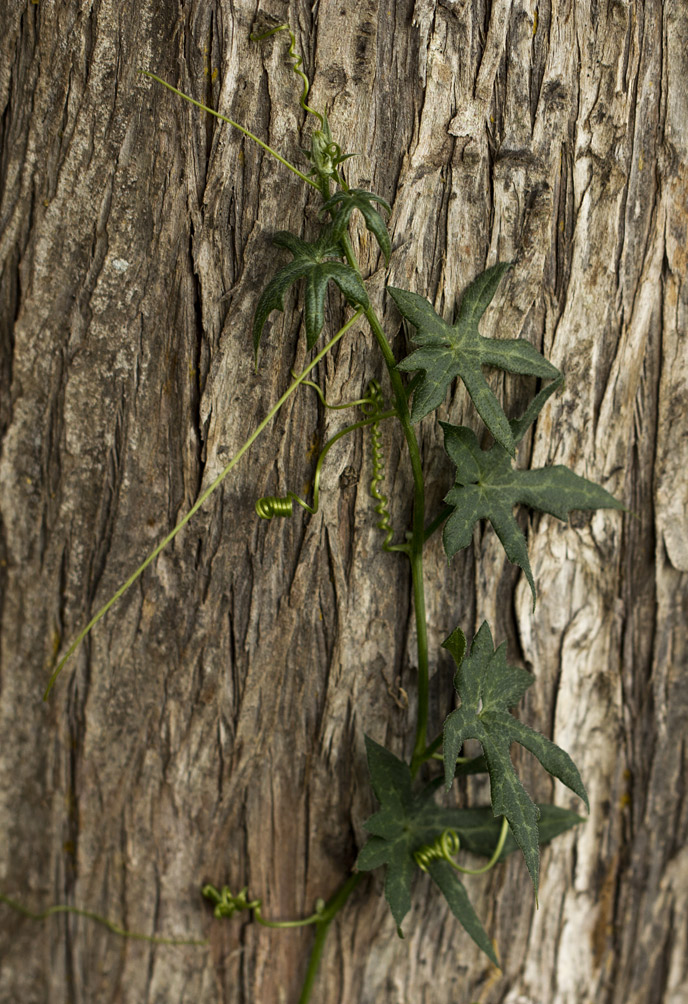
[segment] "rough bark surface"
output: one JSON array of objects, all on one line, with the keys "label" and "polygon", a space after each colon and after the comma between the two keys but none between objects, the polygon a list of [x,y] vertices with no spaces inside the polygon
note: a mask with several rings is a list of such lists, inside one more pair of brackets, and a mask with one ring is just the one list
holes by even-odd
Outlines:
[{"label": "rough bark surface", "polygon": [[[503,974],[487,963],[434,894],[421,886],[404,941],[398,940],[376,876],[363,882],[331,931],[314,1001],[407,1004],[680,1004],[688,999],[688,807],[686,799],[687,478],[688,7],[659,0],[413,0],[252,4],[246,0],[4,1],[0,15],[0,502],[1,506],[0,889],[34,909],[65,902],[102,913],[138,932],[210,938],[210,948],[170,948],[123,940],[85,919],[62,915],[37,924],[0,905],[0,1003],[296,1002],[313,933],[267,931],[240,918],[216,923],[198,894],[202,882],[247,886],[272,918],[306,915],[348,875],[372,804],[364,762],[363,734],[408,755],[414,722],[413,619],[404,559],[381,553],[368,493],[370,446],[354,436],[337,443],[325,468],[321,512],[265,525],[252,511],[258,495],[302,489],[312,475],[314,449],[347,420],[323,409],[308,388],[292,399],[223,489],[93,632],[44,704],[41,693],[58,653],[219,472],[306,359],[298,297],[271,318],[259,375],[253,373],[249,328],[260,286],[285,257],[269,243],[274,229],[311,230],[317,206],[301,181],[231,128],[201,114],[136,73],[148,68],[243,123],[294,160],[308,136],[283,36],[253,46],[248,35],[264,11],[295,26],[316,107],[327,106],[333,130],[351,152],[349,178],[392,201],[393,263],[387,274],[364,230],[355,239],[398,354],[409,348],[383,282],[426,293],[446,317],[472,276],[496,260],[516,260],[484,322],[483,333],[528,338],[566,373],[566,388],[550,402],[521,451],[522,464],[564,463],[622,497],[631,512],[531,519],[530,553],[539,593],[538,607],[486,527],[448,569],[438,540],[429,549],[427,576],[434,730],[452,705],[451,666],[438,644],[459,622],[469,636],[485,616],[537,679],[521,714],[572,754],[589,788],[591,819],[544,851],[539,912],[520,859],[467,884],[479,914],[500,948]],[[316,375],[331,400],[356,398],[383,366],[362,325],[344,340]],[[407,519],[410,476],[398,436],[385,428],[389,492],[397,528]],[[432,511],[451,482],[433,418],[420,426]],[[581,808],[525,757],[519,761],[532,795]],[[509,407],[518,409],[533,386],[493,376]],[[461,389],[439,417],[474,422]],[[484,802],[485,788],[472,783],[460,798]],[[345,316],[333,295],[330,324]]]}]

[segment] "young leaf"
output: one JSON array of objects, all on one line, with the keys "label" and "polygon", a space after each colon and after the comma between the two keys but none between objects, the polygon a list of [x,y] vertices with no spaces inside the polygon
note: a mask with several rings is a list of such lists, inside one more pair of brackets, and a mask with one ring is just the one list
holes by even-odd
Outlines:
[{"label": "young leaf", "polygon": [[[363,824],[372,835],[358,855],[356,867],[363,872],[386,864],[385,895],[399,929],[411,906],[411,884],[417,868],[413,853],[434,841],[451,823],[447,821],[455,810],[444,810],[434,804],[432,797],[438,786],[431,784],[418,795],[412,795],[410,770],[407,764],[366,736],[367,755],[372,786],[382,807]],[[471,905],[459,879],[446,879],[443,868],[436,871],[430,866],[428,870],[445,895],[454,914],[473,939],[494,963],[498,964],[492,945]]]},{"label": "young leaf", "polygon": [[511,455],[515,455],[515,444],[511,427],[497,399],[489,387],[482,373],[482,366],[495,366],[509,372],[541,377],[550,380],[560,377],[559,371],[550,363],[525,339],[489,339],[479,335],[478,324],[510,263],[501,263],[488,269],[476,278],[465,291],[452,326],[443,320],[428,301],[416,294],[392,287],[387,288],[402,315],[418,329],[413,341],[421,347],[399,363],[398,368],[404,370],[424,370],[424,375],[414,394],[411,415],[413,422],[418,421],[441,404],[452,381],[458,376],[462,379],[480,416],[496,440]]},{"label": "young leaf", "polygon": [[334,215],[333,230],[338,235],[343,234],[347,226],[352,212],[355,208],[363,215],[366,227],[375,237],[388,265],[391,253],[391,243],[385,222],[371,203],[375,201],[381,205],[390,214],[392,209],[385,199],[373,193],[360,189],[340,190],[322,206],[321,213],[326,210],[332,211]]},{"label": "young leaf", "polygon": [[446,640],[442,643],[442,647],[448,650],[451,654],[458,667],[460,665],[464,657],[466,649],[466,639],[462,630],[458,626]]},{"label": "young leaf", "polygon": [[508,710],[518,702],[532,682],[532,676],[523,669],[506,665],[506,644],[495,650],[489,626],[484,622],[473,640],[470,655],[464,659],[458,669],[454,682],[461,701],[460,707],[451,713],[445,721],[443,746],[446,788],[450,787],[454,776],[457,756],[463,742],[469,738],[477,739],[482,745],[490,777],[492,809],[495,816],[506,816],[515,839],[522,851],[537,895],[539,863],[538,810],[516,775],[510,756],[511,742],[517,742],[534,754],[546,770],[577,794],[589,809],[587,794],[577,769],[568,754],[542,735],[509,714]]},{"label": "young leaf", "polygon": [[342,253],[337,239],[329,226],[316,242],[309,243],[286,231],[279,231],[273,238],[273,243],[290,251],[294,260],[278,271],[262,293],[257,306],[253,327],[253,339],[254,351],[257,356],[264,324],[273,309],[284,310],[284,294],[291,285],[300,278],[306,278],[305,307],[305,321],[308,350],[313,347],[324,325],[324,307],[326,290],[329,280],[333,280],[351,303],[367,307],[369,303],[368,296],[359,276],[354,269],[338,260]]},{"label": "young leaf", "polygon": [[[510,561],[520,566],[527,578],[535,601],[535,587],[527,551],[526,540],[513,515],[514,505],[522,503],[566,521],[571,510],[604,508],[623,509],[623,505],[602,487],[575,474],[565,466],[559,465],[533,470],[514,470],[508,452],[498,444],[483,452],[473,430],[441,422],[444,432],[444,448],[457,468],[454,487],[446,494],[445,501],[455,509],[445,524],[443,532],[444,549],[449,559],[459,550],[471,545],[473,526],[478,520],[489,519]],[[522,423],[512,423],[512,428],[521,428]]]}]

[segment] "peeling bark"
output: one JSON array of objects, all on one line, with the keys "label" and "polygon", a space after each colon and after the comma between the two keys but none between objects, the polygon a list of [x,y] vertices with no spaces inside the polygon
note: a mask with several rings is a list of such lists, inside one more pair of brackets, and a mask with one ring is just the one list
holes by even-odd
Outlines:
[{"label": "peeling bark", "polygon": [[[204,881],[248,888],[272,918],[306,915],[349,874],[373,802],[366,778],[363,733],[406,755],[412,744],[415,699],[413,625],[408,576],[400,557],[381,553],[368,488],[371,449],[363,436],[340,440],[325,464],[321,512],[263,525],[252,510],[258,495],[303,490],[312,476],[314,449],[347,421],[305,389],[292,398],[240,468],[85,642],[45,705],[40,696],[58,653],[217,475],[306,360],[298,296],[268,323],[260,372],[254,375],[249,330],[259,290],[283,258],[269,241],[276,228],[311,234],[317,208],[304,184],[237,132],[198,112],[137,73],[147,68],[247,126],[294,161],[309,137],[282,36],[253,46],[255,7],[241,0],[62,3],[5,1],[0,38],[0,890],[33,908],[70,902],[147,933],[210,938],[210,949],[163,947],[120,939],[84,918],[62,915],[38,924],[0,907],[0,1002],[296,1002],[313,932],[264,930],[242,918],[216,923],[198,893]],[[431,668],[431,729],[438,729],[452,702],[452,669],[439,644],[459,622],[469,636],[484,618],[537,678],[522,714],[574,756],[591,794],[591,819],[543,853],[540,909],[536,912],[521,859],[466,885],[498,947],[505,971],[494,970],[422,881],[404,941],[398,940],[376,876],[363,882],[331,931],[314,1000],[350,1003],[679,1004],[688,997],[688,804],[686,798],[687,440],[688,12],[683,4],[633,0],[436,0],[302,4],[267,0],[266,11],[295,25],[316,108],[327,107],[334,134],[353,152],[348,177],[393,202],[391,270],[361,227],[353,240],[399,357],[407,348],[397,312],[383,296],[384,281],[428,295],[445,317],[473,275],[498,260],[516,261],[483,323],[483,333],[528,338],[566,373],[566,388],[552,399],[520,450],[520,464],[565,463],[624,499],[630,513],[575,514],[569,527],[543,515],[531,517],[529,548],[539,596],[538,607],[486,526],[448,569],[437,540],[429,548],[427,578]],[[318,367],[317,380],[332,401],[356,398],[383,366],[360,326]],[[397,529],[408,519],[410,477],[399,434],[386,426],[387,486]],[[432,514],[451,482],[431,417],[419,427]],[[524,757],[519,764],[533,797],[579,806]],[[515,412],[532,390],[525,380],[492,375],[493,385]],[[461,387],[439,411],[444,420],[475,422]],[[460,789],[464,801],[485,801],[484,780]],[[344,315],[334,295],[327,313],[333,331]]]}]

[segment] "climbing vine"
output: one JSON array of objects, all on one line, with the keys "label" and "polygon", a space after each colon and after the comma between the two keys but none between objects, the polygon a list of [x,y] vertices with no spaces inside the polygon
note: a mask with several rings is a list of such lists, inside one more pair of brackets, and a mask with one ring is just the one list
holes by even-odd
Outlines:
[{"label": "climbing vine", "polygon": [[[255,509],[260,518],[291,517],[295,503],[312,514],[318,510],[322,467],[333,444],[361,428],[369,432],[372,463],[371,491],[383,548],[410,562],[417,644],[417,712],[411,757],[406,761],[366,736],[368,773],[379,809],[363,824],[369,835],[341,888],[305,919],[276,920],[263,917],[261,898],[206,883],[201,891],[219,921],[248,910],[255,922],[271,928],[313,926],[316,933],[298,1004],[310,1001],[328,929],[368,870],[385,869],[384,891],[400,937],[411,905],[414,879],[427,872],[460,924],[495,965],[499,965],[498,953],[468,897],[461,874],[483,875],[515,850],[523,854],[537,897],[540,846],[581,821],[579,815],[552,805],[535,805],[520,781],[509,756],[512,743],[519,743],[536,756],[545,770],[563,782],[587,806],[587,791],[569,754],[510,713],[534,679],[525,669],[507,664],[505,642],[495,645],[490,627],[484,622],[469,645],[460,626],[448,625],[445,646],[454,661],[458,707],[448,708],[443,730],[428,737],[428,648],[423,569],[424,546],[440,528],[448,560],[470,544],[475,523],[489,520],[510,561],[522,568],[535,600],[536,588],[524,536],[513,516],[514,505],[522,504],[565,520],[572,509],[624,508],[608,491],[561,466],[525,471],[513,467],[518,444],[564,378],[526,339],[486,338],[478,331],[481,318],[514,263],[496,263],[477,276],[465,291],[452,323],[438,315],[428,300],[413,292],[387,286],[388,294],[412,333],[415,349],[403,359],[396,359],[370,297],[349,236],[350,219],[358,212],[387,265],[393,250],[384,217],[392,209],[380,195],[349,185],[343,164],[351,158],[333,138],[326,114],[307,105],[309,86],[289,27],[281,25],[251,39],[258,42],[286,30],[293,69],[303,83],[300,107],[317,121],[306,153],[308,172],[302,171],[238,123],[193,100],[153,74],[145,75],[242,132],[319,193],[318,232],[310,239],[280,229],[273,243],[292,258],[279,267],[257,301],[252,333],[256,366],[267,322],[274,311],[284,309],[284,295],[295,284],[304,283],[304,331],[308,351],[315,348],[325,328],[325,299],[333,283],[352,314],[290,385],[251,436],[184,517],[85,627],[53,670],[44,695],[47,700],[65,664],[86,635],[179,532],[220,485],[291,395],[303,386],[316,391],[324,407],[360,409],[357,417],[322,446],[314,471],[310,503],[293,493],[259,498]],[[424,477],[415,424],[438,409],[456,379],[462,382],[493,443],[486,450],[473,430],[443,422],[446,465],[455,481],[439,511],[426,518]],[[307,376],[341,338],[365,321],[385,365],[389,389],[374,379],[354,402],[332,405]],[[395,531],[384,489],[385,465],[379,424],[392,419],[401,425],[413,477],[411,526]],[[484,377],[486,367],[541,380],[541,387],[522,416],[509,418]],[[442,788],[449,790],[456,776],[486,772],[490,785],[490,805],[467,808],[445,807],[436,800]],[[72,911],[106,924],[113,932],[163,943],[192,943],[136,935],[89,911],[60,905],[37,914],[2,895],[2,902],[38,920],[59,911]],[[457,859],[462,849],[487,859],[483,867],[469,868]],[[481,756],[462,756],[467,738],[480,742]]]}]

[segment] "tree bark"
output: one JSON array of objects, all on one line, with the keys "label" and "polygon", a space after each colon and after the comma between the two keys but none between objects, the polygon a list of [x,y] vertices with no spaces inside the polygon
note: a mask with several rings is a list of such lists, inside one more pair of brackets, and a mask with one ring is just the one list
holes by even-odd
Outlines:
[{"label": "tree bark", "polygon": [[[212,481],[307,360],[299,295],[269,319],[258,374],[254,374],[250,330],[259,291],[285,257],[269,241],[277,228],[312,235],[318,205],[305,184],[240,134],[137,74],[149,69],[251,129],[301,167],[309,133],[282,34],[254,45],[255,5],[242,0],[62,3],[7,0],[0,16],[0,426],[1,444],[0,890],[32,909],[68,902],[149,934],[210,939],[209,949],[128,941],[74,914],[33,922],[0,905],[0,1003],[297,1002],[313,931],[267,931],[242,916],[216,922],[199,892],[203,882],[247,888],[273,919],[306,916],[348,876],[373,808],[363,749],[364,732],[402,755],[412,751],[416,688],[410,583],[403,557],[382,553],[369,493],[370,446],[362,434],[343,438],[327,457],[318,514],[262,524],[252,506],[258,495],[308,491],[316,449],[348,419],[323,409],[309,387],[298,391],[219,492],[83,643],[45,704],[41,695],[60,651]],[[316,109],[326,107],[335,138],[357,155],[346,167],[350,181],[393,201],[391,269],[360,226],[353,239],[399,359],[409,347],[384,282],[427,295],[446,318],[469,280],[494,261],[515,261],[481,327],[484,335],[527,338],[567,375],[519,452],[522,466],[565,463],[624,499],[628,513],[575,514],[569,527],[547,516],[530,517],[529,550],[539,594],[537,609],[488,525],[448,568],[438,539],[429,546],[427,573],[432,735],[453,705],[452,666],[440,643],[458,623],[470,637],[484,619],[536,678],[520,715],[571,753],[591,794],[590,820],[544,850],[539,911],[520,857],[466,886],[504,964],[495,970],[420,877],[404,941],[397,939],[378,873],[362,882],[332,927],[313,999],[337,1003],[678,1004],[688,998],[688,802],[686,798],[687,435],[688,11],[683,4],[633,0],[422,0],[295,3],[267,0],[264,10],[295,28]],[[318,368],[316,379],[332,402],[356,398],[384,368],[369,332],[359,324]],[[409,519],[411,478],[399,431],[384,427],[388,493],[399,540]],[[432,516],[452,481],[433,417],[419,426]],[[580,809],[577,801],[524,757],[517,762],[532,796]],[[532,381],[490,376],[514,414],[533,392]],[[476,423],[461,387],[438,412],[445,421]],[[487,801],[481,779],[459,789],[462,805]],[[346,315],[332,293],[327,324],[335,331]]]}]

